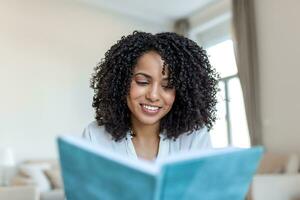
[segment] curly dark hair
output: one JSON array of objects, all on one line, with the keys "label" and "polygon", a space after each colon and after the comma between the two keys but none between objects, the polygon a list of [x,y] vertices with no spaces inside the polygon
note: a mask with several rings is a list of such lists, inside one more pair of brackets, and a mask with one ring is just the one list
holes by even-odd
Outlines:
[{"label": "curly dark hair", "polygon": [[205,126],[209,129],[212,127],[216,119],[215,115],[216,95],[218,90],[217,83],[218,74],[210,65],[206,51],[191,40],[172,32],[166,32],[154,34],[144,32],[134,31],[131,35],[124,36],[105,53],[105,58],[95,67],[91,82],[91,87],[94,91],[93,101],[92,105],[96,113],[95,119],[99,125],[104,125],[106,130],[112,135],[115,141],[118,141],[125,137],[127,132],[131,126],[131,122],[130,111],[127,105],[126,98],[128,94],[133,74],[133,70],[139,58],[144,54],[150,51],[154,51],[159,54],[164,62],[164,66],[169,68],[169,83],[175,88],[176,92],[175,100],[169,113],[161,119],[160,127],[160,131],[164,131],[166,137],[170,139],[175,139],[180,135],[186,132],[191,132],[199,129]]}]

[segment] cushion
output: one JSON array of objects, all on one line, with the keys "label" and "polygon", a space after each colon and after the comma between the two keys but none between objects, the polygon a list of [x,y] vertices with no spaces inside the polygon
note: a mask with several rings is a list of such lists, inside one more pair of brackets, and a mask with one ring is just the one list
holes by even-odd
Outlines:
[{"label": "cushion", "polygon": [[299,168],[299,157],[296,155],[291,154],[291,155],[282,154],[276,153],[272,153],[268,152],[264,154],[257,172],[259,174],[274,174],[293,173],[297,173],[297,172]]},{"label": "cushion", "polygon": [[46,176],[44,173],[44,171],[50,169],[50,164],[44,163],[25,163],[27,164],[22,164],[20,167],[20,173],[23,175],[31,178],[37,187],[40,192],[45,192],[50,190],[51,189],[51,185]]},{"label": "cushion", "polygon": [[53,189],[59,189],[63,188],[62,180],[60,172],[60,169],[58,168],[53,168],[55,169],[45,170],[45,173],[49,180]]},{"label": "cushion", "polygon": [[260,165],[258,169],[258,174],[275,174],[282,173],[284,172],[284,168],[288,158],[287,156],[277,154],[273,153],[265,153],[260,163]]},{"label": "cushion", "polygon": [[297,174],[299,171],[300,165],[300,161],[298,155],[294,154],[291,154],[289,157],[288,161],[285,167],[285,173],[288,174]]},{"label": "cushion", "polygon": [[20,176],[22,175],[18,175],[14,177],[13,177],[10,184],[12,186],[25,186],[36,185],[35,181],[28,177]]}]

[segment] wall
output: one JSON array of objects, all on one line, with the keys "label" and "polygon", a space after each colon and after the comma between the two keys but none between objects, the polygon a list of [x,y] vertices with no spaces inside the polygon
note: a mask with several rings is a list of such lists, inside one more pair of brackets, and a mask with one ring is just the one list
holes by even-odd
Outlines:
[{"label": "wall", "polygon": [[299,73],[300,75],[300,62],[299,58],[300,54],[300,28],[299,24],[300,14],[300,1],[296,0],[289,0],[285,1],[279,0],[256,0],[255,2],[259,61],[260,72],[261,94],[262,121],[263,125],[262,129],[264,142],[268,150],[279,152],[295,152],[300,153],[300,130],[299,126],[300,100]]},{"label": "wall", "polygon": [[8,146],[13,149],[17,160],[41,158],[56,158],[56,152],[55,139],[58,134],[67,133],[80,134],[85,126],[93,120],[93,110],[91,106],[92,96],[92,91],[89,87],[89,79],[95,65],[101,59],[108,48],[123,35],[130,33],[135,29],[153,32],[169,30],[171,26],[165,25],[159,25],[106,12],[100,9],[71,0],[46,0],[10,1],[0,0],[1,5],[0,10],[0,88],[1,95],[0,106],[0,146]]}]

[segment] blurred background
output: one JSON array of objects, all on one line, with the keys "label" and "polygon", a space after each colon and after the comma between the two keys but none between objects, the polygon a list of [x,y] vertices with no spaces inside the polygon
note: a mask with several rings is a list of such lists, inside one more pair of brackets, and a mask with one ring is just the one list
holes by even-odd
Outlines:
[{"label": "blurred background", "polygon": [[[211,133],[213,147],[224,147],[228,146],[247,147],[261,144],[267,150],[257,175],[253,179],[251,194],[254,200],[275,200],[300,199],[300,176],[299,172],[300,138],[299,120],[300,106],[299,78],[300,32],[300,1],[296,0],[156,0],[18,0],[0,0],[0,199],[21,200],[63,200],[64,196],[58,161],[56,146],[56,137],[61,134],[81,135],[82,131],[94,118],[94,111],[91,105],[93,92],[88,86],[93,69],[112,45],[123,36],[130,34],[135,30],[154,33],[166,31],[173,31],[190,38],[207,50],[211,64],[220,74],[217,113],[218,119]],[[15,184],[23,187],[14,188]]]},{"label": "blurred background", "polygon": [[213,146],[220,147],[231,145],[245,147],[255,144],[263,144],[268,150],[289,153],[293,152],[300,153],[300,134],[298,123],[300,108],[300,98],[298,78],[300,72],[299,63],[300,28],[298,24],[300,4],[298,0],[254,0],[254,17],[256,38],[257,68],[252,81],[256,88],[256,96],[257,112],[254,117],[257,122],[259,140],[251,140],[251,131],[245,110],[245,95],[243,96],[239,69],[236,65],[232,21],[234,14],[231,0],[167,0],[163,1],[113,0],[108,1],[102,0],[0,0],[0,9],[0,147],[12,150],[16,162],[31,159],[57,158],[55,139],[57,135],[67,133],[80,135],[84,127],[94,119],[94,112],[91,105],[93,92],[89,87],[89,81],[94,68],[109,48],[113,44],[122,36],[137,30],[155,33],[165,31],[175,31],[192,39],[207,50],[212,64],[221,75],[218,111],[218,121],[212,132]]}]

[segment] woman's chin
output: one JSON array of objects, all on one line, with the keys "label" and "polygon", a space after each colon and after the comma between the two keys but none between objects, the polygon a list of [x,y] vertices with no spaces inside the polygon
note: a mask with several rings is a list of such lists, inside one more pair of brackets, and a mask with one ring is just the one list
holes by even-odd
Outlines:
[{"label": "woman's chin", "polygon": [[152,117],[153,118],[148,117],[145,117],[137,119],[141,124],[146,125],[156,125],[160,123],[160,118],[156,118]]}]

